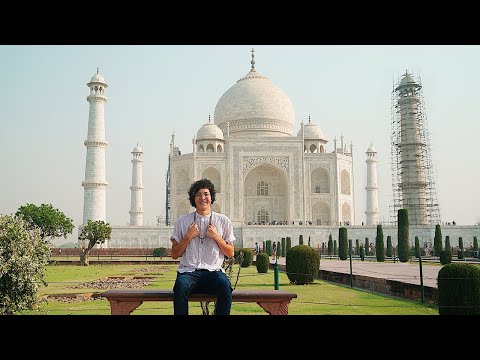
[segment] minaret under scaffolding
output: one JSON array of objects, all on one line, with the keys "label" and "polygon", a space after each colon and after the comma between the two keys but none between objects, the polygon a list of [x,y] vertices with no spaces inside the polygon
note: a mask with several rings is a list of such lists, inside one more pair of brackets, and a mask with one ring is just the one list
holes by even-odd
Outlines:
[{"label": "minaret under scaffolding", "polygon": [[391,154],[392,166],[393,204],[392,223],[397,224],[397,210],[404,208],[408,210],[409,225],[432,225],[440,223],[440,213],[435,188],[433,168],[430,151],[429,138],[426,113],[425,112],[421,81],[417,81],[406,71],[400,81],[395,84],[392,93]]}]

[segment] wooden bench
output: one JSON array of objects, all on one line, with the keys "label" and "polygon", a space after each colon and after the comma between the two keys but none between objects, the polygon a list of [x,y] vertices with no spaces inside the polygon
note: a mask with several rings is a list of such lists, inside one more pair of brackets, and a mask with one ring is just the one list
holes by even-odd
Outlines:
[{"label": "wooden bench", "polygon": [[[112,315],[129,315],[145,301],[169,301],[173,302],[173,290],[156,290],[122,289],[104,291],[101,296],[106,298],[110,303]],[[288,305],[293,298],[297,298],[296,294],[278,290],[233,290],[232,295],[232,302],[255,302],[270,315],[288,315]],[[206,301],[211,302],[216,301],[216,295],[200,294],[193,294],[189,297],[189,301]]]}]

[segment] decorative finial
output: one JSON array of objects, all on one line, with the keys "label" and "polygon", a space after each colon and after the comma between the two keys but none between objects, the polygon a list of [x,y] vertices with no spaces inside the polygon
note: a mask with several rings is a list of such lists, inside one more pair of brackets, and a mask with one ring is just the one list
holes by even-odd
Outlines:
[{"label": "decorative finial", "polygon": [[252,56],[251,65],[251,70],[255,70],[255,66],[254,53],[255,52],[253,48],[252,47],[251,54],[252,52],[251,58]]},{"label": "decorative finial", "polygon": [[309,115],[309,123],[311,123],[310,114]]},{"label": "decorative finial", "polygon": [[209,114],[209,124],[211,122],[210,113]]},{"label": "decorative finial", "polygon": [[97,65],[97,75],[99,72],[99,67]]}]

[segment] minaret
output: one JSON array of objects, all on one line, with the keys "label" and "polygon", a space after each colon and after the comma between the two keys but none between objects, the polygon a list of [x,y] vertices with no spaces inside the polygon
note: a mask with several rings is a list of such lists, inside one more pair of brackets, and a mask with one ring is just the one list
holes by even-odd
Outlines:
[{"label": "minaret", "polygon": [[377,225],[379,222],[378,199],[377,172],[377,159],[376,157],[377,153],[375,149],[372,144],[371,144],[366,153],[367,157],[366,164],[367,162],[367,186],[365,187],[366,191],[366,225]]},{"label": "minaret", "polygon": [[132,163],[132,186],[130,187],[131,191],[131,200],[130,221],[130,226],[143,226],[143,204],[142,193],[143,189],[142,172],[142,165],[143,161],[142,156],[143,152],[138,143],[135,147],[132,152],[133,156]]},{"label": "minaret", "polygon": [[96,221],[101,220],[106,221],[106,190],[108,184],[105,177],[105,154],[107,143],[105,139],[105,131],[104,108],[107,98],[104,94],[105,89],[109,86],[105,83],[104,77],[99,74],[97,67],[97,72],[91,79],[87,85],[90,89],[90,94],[87,98],[89,104],[89,116],[87,140],[83,143],[87,148],[85,174],[85,179],[82,183],[84,191],[83,225],[87,224],[88,220]]},{"label": "minaret", "polygon": [[421,84],[420,80],[416,80],[406,71],[399,83],[394,88],[392,95],[392,180],[393,187],[395,218],[398,209],[403,208],[408,210],[409,225],[417,225],[436,224],[440,223],[440,216],[439,207],[436,197],[433,168],[430,150],[428,129]]}]

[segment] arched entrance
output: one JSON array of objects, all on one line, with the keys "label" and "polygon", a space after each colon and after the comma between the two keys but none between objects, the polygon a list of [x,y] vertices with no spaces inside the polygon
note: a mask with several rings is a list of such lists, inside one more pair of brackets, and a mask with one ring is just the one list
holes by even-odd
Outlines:
[{"label": "arched entrance", "polygon": [[273,165],[269,164],[261,164],[250,171],[247,175],[244,182],[244,221],[249,224],[274,224],[289,221],[290,217],[289,211],[288,190],[288,179],[286,173]]}]

